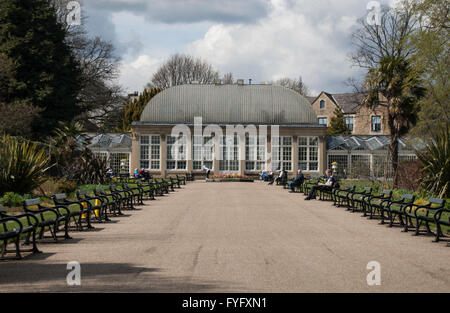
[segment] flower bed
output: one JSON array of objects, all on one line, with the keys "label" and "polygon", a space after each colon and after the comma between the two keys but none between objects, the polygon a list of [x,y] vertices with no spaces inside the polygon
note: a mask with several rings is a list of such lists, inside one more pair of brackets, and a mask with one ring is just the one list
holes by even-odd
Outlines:
[{"label": "flower bed", "polygon": [[212,175],[211,178],[209,178],[205,181],[210,182],[252,182],[255,180],[254,179],[244,175],[234,174],[220,174],[218,175]]}]

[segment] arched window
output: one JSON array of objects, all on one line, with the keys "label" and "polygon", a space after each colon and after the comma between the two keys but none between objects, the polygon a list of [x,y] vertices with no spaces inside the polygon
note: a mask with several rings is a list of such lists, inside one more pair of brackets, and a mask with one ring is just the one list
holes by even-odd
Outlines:
[{"label": "arched window", "polygon": [[325,107],[325,102],[326,101],[322,100],[320,102],[320,109],[324,109]]}]

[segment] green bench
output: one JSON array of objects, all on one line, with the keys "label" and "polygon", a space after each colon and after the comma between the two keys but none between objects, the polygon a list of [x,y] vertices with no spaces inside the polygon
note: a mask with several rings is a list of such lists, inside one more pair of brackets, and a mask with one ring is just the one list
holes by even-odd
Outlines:
[{"label": "green bench", "polygon": [[[56,205],[53,207],[46,207],[41,204],[41,200],[38,198],[33,199],[23,200],[23,206],[24,212],[31,214],[37,217],[38,221],[36,227],[40,230],[38,238],[41,239],[48,238],[52,238],[56,243],[58,240],[58,238],[71,239],[69,235],[69,228],[70,218],[73,216],[70,211],[66,206],[62,205]],[[47,228],[50,232],[51,236],[44,236],[45,231]],[[58,237],[58,232],[62,232],[65,234]],[[63,225],[63,229],[59,228]]]},{"label": "green bench", "polygon": [[[404,231],[407,232],[410,227],[416,228],[414,235],[420,235],[422,226],[425,226],[427,234],[435,235],[434,241],[437,242],[443,237],[442,226],[450,226],[450,214],[442,214],[445,213],[449,213],[449,210],[444,207],[446,202],[444,199],[434,198],[430,198],[427,204],[423,205],[413,204],[409,205],[405,210],[404,214],[406,221],[404,227]],[[436,233],[431,232],[430,223],[436,224]],[[425,214],[420,214],[423,212]]]},{"label": "green bench", "polygon": [[[405,209],[414,203],[416,197],[411,194],[403,194],[400,200],[391,200],[381,208],[381,220],[380,224],[384,224],[386,217],[389,221],[389,227],[393,226],[396,218],[398,219],[401,226],[404,226],[405,220],[404,222]],[[387,216],[384,216],[386,212]]]}]

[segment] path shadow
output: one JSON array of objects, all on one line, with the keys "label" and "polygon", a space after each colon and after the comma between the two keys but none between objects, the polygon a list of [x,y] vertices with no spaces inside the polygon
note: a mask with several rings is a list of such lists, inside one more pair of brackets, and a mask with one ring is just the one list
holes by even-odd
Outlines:
[{"label": "path shadow", "polygon": [[37,239],[37,244],[39,248],[39,245],[48,245],[52,244],[61,245],[72,244],[76,244],[84,240],[84,238],[74,238],[72,237],[74,234],[75,233],[69,233],[69,235],[73,238],[70,239],[60,239],[59,237],[57,242],[51,239]]},{"label": "path shadow", "polygon": [[165,275],[163,270],[156,268],[152,268],[140,267],[125,263],[89,263],[81,264],[81,286],[68,286],[66,282],[66,277],[71,270],[67,270],[67,264],[44,264],[25,261],[8,262],[0,265],[0,292],[28,292],[32,291],[47,292],[208,292],[220,290],[224,284],[219,282],[206,281],[190,278],[192,277],[176,277]]}]

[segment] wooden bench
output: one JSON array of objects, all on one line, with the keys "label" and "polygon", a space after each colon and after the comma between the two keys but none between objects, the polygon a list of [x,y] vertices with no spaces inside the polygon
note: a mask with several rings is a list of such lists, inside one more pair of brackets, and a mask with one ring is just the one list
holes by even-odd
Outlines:
[{"label": "wooden bench", "polygon": [[150,187],[153,191],[153,195],[156,196],[163,196],[164,194],[164,189],[162,185],[155,182],[157,181],[153,180],[152,180],[148,182],[148,183]]},{"label": "wooden bench", "polygon": [[131,196],[133,204],[138,206],[140,205],[144,205],[143,200],[143,196],[144,192],[142,187],[140,187],[136,182],[136,186],[131,186],[128,184],[124,183],[123,182],[121,186],[123,191],[131,193]]},{"label": "wooden bench", "polygon": [[317,185],[320,180],[308,179],[305,178],[305,180],[303,184],[302,190],[304,194],[304,195],[308,195],[310,191],[312,186]]},{"label": "wooden bench", "polygon": [[[70,212],[69,219],[73,220],[78,230],[83,231],[83,222],[86,223],[86,228],[89,229],[93,228],[90,222],[91,210],[89,206],[84,207],[80,201],[68,201],[66,193],[60,193],[52,196],[53,201],[55,205],[62,205],[68,207]],[[70,209],[71,204],[77,206],[77,210]],[[82,219],[84,215],[86,215],[86,219]]]},{"label": "wooden bench", "polygon": [[102,198],[94,196],[89,196],[86,190],[76,190],[76,196],[78,200],[89,212],[87,216],[87,220],[94,219],[98,222],[102,223],[100,222],[110,221],[106,213],[106,209],[103,205]]},{"label": "wooden bench", "polygon": [[[48,238],[52,238],[56,243],[58,240],[58,232],[64,232],[64,236],[60,236],[65,239],[72,239],[69,235],[70,211],[66,206],[62,205],[56,205],[53,207],[46,207],[41,205],[41,201],[38,197],[34,199],[24,200],[23,203],[23,208],[25,213],[29,213],[35,215],[38,219],[38,224],[36,225],[40,230],[38,239]],[[50,229],[51,237],[45,237],[44,234],[46,229]],[[62,231],[59,227],[64,224],[64,228]]]},{"label": "wooden bench", "polygon": [[[5,213],[3,208],[0,204],[0,241],[2,241],[1,252],[0,257],[1,261],[6,259],[5,255],[8,253],[15,253],[15,259],[22,259],[20,248],[20,239],[23,232],[24,227],[21,221],[17,217],[11,216],[3,216],[2,212]],[[8,245],[11,241],[15,243],[15,250],[7,250]]]},{"label": "wooden bench", "polygon": [[125,190],[119,189],[117,185],[113,184],[109,186],[110,190],[110,192],[115,194],[120,200],[122,209],[129,209],[134,210],[135,208],[133,202],[133,194],[130,192]]},{"label": "wooden bench", "polygon": [[169,192],[169,186],[162,178],[158,178],[153,181],[162,189],[165,194],[168,194]]},{"label": "wooden bench", "polygon": [[194,181],[195,179],[195,177],[193,173],[186,173],[186,181]]},{"label": "wooden bench", "polygon": [[142,189],[143,195],[144,197],[145,195],[147,196],[146,200],[155,200],[154,193],[154,188],[152,188],[151,184],[147,183],[148,184],[144,184],[143,182],[138,182],[138,186]]},{"label": "wooden bench", "polygon": [[103,200],[102,202],[104,207],[114,216],[119,216],[124,214],[121,211],[121,202],[119,197],[114,193],[106,193],[103,189],[98,187],[94,189],[94,195],[99,198]]},{"label": "wooden bench", "polygon": [[368,199],[372,194],[372,187],[364,187],[363,191],[358,192],[354,191],[349,196],[349,200],[347,203],[347,210],[351,210],[352,212],[356,212],[358,209],[362,211],[364,210],[364,205]]},{"label": "wooden bench", "polygon": [[166,183],[169,189],[170,187],[170,191],[175,191],[174,189],[174,185],[173,181],[169,178],[164,178],[162,179],[165,185]]},{"label": "wooden bench", "polygon": [[281,177],[281,178],[277,180],[275,178],[276,182],[276,185],[280,185],[284,187],[285,189],[285,185],[286,186],[288,182],[288,178],[287,174],[286,174]]},{"label": "wooden bench", "polygon": [[317,189],[317,192],[319,196],[319,200],[324,201],[334,201],[334,195],[336,190],[340,190],[340,185],[338,180],[336,179],[332,185],[331,186],[327,186],[323,185],[318,188],[320,189]]},{"label": "wooden bench", "polygon": [[[415,199],[415,196],[411,194],[403,194],[400,200],[394,201],[396,200],[391,200],[385,205],[381,209],[381,220],[380,224],[384,224],[387,217],[389,219],[389,227],[392,227],[396,218],[397,217],[401,226],[404,226],[404,212],[405,208],[413,204]],[[384,213],[388,216],[386,217]]]},{"label": "wooden bench", "polygon": [[[427,204],[423,205],[413,204],[409,205],[404,211],[405,221],[404,231],[407,232],[409,227],[414,227],[416,236],[420,234],[421,226],[425,225],[427,233],[435,236],[434,242],[438,242],[443,235],[441,227],[444,225],[446,226],[450,226],[449,216],[443,216],[443,212],[449,212],[449,210],[445,209],[445,200],[437,198],[430,198]],[[434,223],[436,226],[436,233],[431,232],[430,223]],[[420,214],[423,210],[425,214]]]},{"label": "wooden bench", "polygon": [[333,190],[333,205],[339,207],[340,207],[345,203],[348,208],[348,203],[350,202],[349,197],[351,194],[355,192],[355,190],[356,186],[352,185],[351,185],[344,189],[337,188]]},{"label": "wooden bench", "polygon": [[187,177],[185,176],[186,177],[181,177],[177,174],[176,173],[176,177],[179,182],[183,185],[186,185]]},{"label": "wooden bench", "polygon": [[172,186],[176,186],[177,188],[181,188],[180,183],[180,182],[177,178],[171,177],[169,177],[170,180],[172,184]]},{"label": "wooden bench", "polygon": [[367,200],[364,204],[364,212],[363,216],[367,216],[367,209],[369,212],[369,219],[373,219],[377,210],[379,214],[381,214],[382,206],[388,204],[392,197],[392,190],[385,189],[378,196],[373,195],[367,198]]},{"label": "wooden bench", "polygon": [[[30,244],[30,237],[32,238],[31,245],[32,243],[32,248],[24,250],[25,249],[18,248],[16,243],[16,257],[21,258],[20,252],[25,252],[40,253],[42,252],[38,250],[36,242],[36,234],[38,227],[39,222],[36,216],[32,214],[28,213],[24,213],[19,215],[12,216],[7,214],[2,205],[0,205],[0,218],[4,220],[5,219],[9,219],[11,218],[19,220],[22,226],[19,236],[18,240],[25,235],[25,240],[24,244],[26,245]],[[3,230],[7,230],[6,229],[4,224]],[[9,252],[8,250],[5,250],[5,253]],[[8,234],[3,236],[8,237]],[[6,244],[4,248],[6,249]]]}]

